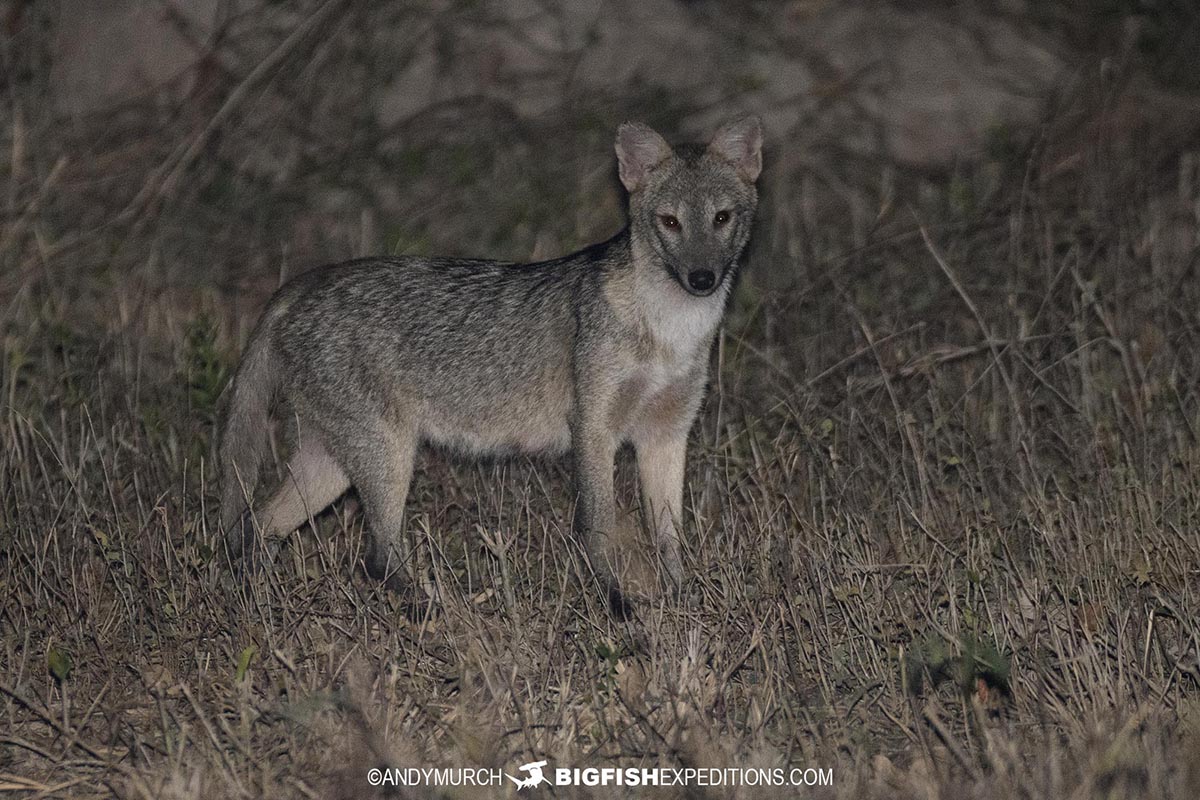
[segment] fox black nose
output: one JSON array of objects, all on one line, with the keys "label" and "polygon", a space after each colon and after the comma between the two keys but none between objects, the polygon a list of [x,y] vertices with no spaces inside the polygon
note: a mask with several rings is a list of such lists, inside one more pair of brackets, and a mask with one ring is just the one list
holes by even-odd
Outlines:
[{"label": "fox black nose", "polygon": [[706,291],[714,286],[715,280],[715,275],[713,271],[705,269],[688,272],[687,278],[688,284],[694,289],[698,291]]}]

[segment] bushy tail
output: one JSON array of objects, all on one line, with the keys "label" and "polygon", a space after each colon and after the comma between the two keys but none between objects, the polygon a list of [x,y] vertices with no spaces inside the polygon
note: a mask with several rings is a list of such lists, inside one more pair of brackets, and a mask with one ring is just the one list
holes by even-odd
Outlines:
[{"label": "bushy tail", "polygon": [[252,497],[257,485],[261,464],[269,448],[269,415],[270,405],[279,383],[278,371],[265,327],[261,326],[252,337],[235,376],[220,445],[222,492],[221,520],[223,531],[229,531],[247,509],[247,498]]}]

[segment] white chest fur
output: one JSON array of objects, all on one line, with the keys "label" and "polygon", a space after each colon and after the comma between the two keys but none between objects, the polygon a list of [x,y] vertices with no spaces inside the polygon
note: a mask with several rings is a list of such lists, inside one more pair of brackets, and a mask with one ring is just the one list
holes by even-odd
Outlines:
[{"label": "white chest fur", "polygon": [[666,362],[679,360],[690,364],[700,349],[707,350],[723,314],[725,302],[725,289],[711,296],[702,298],[691,297],[677,298],[645,309],[645,318],[649,333]]}]

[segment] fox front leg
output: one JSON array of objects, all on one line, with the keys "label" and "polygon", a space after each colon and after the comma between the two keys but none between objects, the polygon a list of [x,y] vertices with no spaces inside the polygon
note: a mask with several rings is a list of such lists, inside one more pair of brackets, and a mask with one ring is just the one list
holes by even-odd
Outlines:
[{"label": "fox front leg", "polygon": [[682,524],[682,507],[687,437],[685,433],[653,438],[635,442],[644,521],[652,536],[669,582],[677,591],[682,581],[682,565],[680,551],[679,530]]},{"label": "fox front leg", "polygon": [[597,421],[582,415],[572,425],[572,445],[576,502],[573,523],[573,529],[588,556],[596,575],[607,590],[614,605],[619,605],[620,591],[608,539],[616,532],[616,506],[613,474],[617,443],[610,431]]}]

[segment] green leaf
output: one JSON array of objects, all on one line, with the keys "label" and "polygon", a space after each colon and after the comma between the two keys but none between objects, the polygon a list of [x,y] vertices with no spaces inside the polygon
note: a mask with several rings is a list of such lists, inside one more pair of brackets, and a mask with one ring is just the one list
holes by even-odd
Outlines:
[{"label": "green leaf", "polygon": [[52,676],[60,683],[66,680],[69,676],[72,670],[73,664],[70,654],[65,651],[51,647],[47,654],[47,666]]},{"label": "green leaf", "polygon": [[240,682],[244,680],[248,671],[251,662],[256,652],[256,648],[252,645],[244,648],[239,656],[238,665],[236,672],[236,681]]}]

